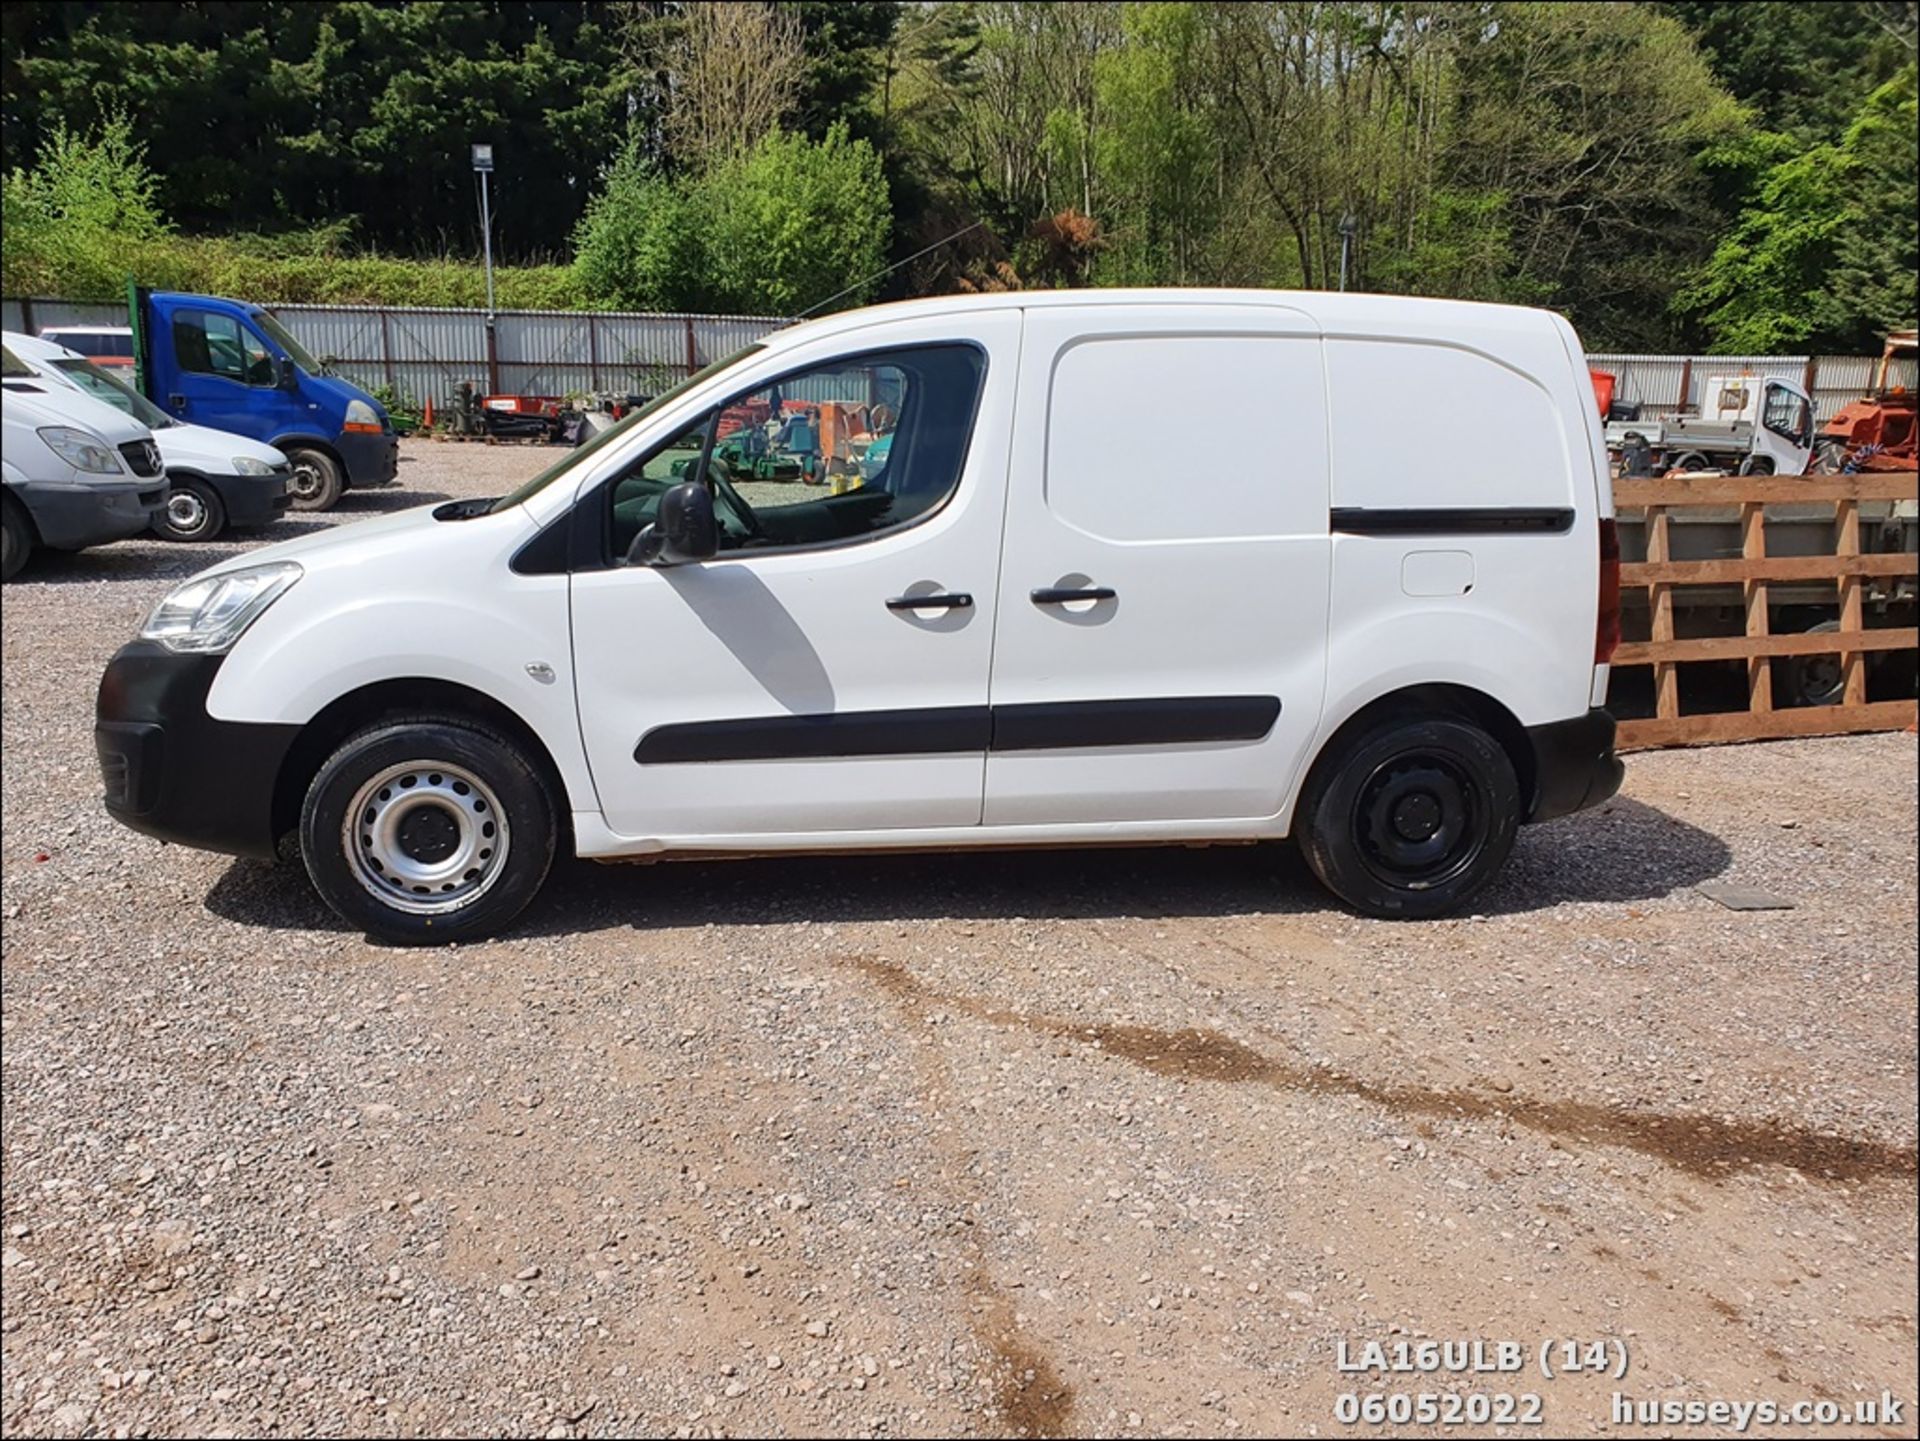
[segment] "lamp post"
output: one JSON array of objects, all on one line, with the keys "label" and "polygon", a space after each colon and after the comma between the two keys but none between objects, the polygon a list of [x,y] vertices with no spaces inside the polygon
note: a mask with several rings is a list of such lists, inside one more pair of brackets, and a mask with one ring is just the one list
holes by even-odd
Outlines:
[{"label": "lamp post", "polygon": [[491,251],[490,203],[488,177],[494,169],[492,144],[475,143],[471,147],[473,169],[479,177],[487,303],[487,323],[491,328],[494,312],[494,287]]},{"label": "lamp post", "polygon": [[1339,281],[1339,290],[1344,292],[1348,286],[1350,252],[1353,238],[1357,231],[1357,222],[1350,212],[1343,215],[1338,227],[1341,238]]}]

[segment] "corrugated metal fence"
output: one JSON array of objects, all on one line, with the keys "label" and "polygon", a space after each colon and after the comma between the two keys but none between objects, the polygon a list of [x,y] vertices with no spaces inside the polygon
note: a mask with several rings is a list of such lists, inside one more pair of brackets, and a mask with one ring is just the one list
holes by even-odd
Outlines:
[{"label": "corrugated metal fence", "polygon": [[[1698,413],[1710,381],[1716,377],[1771,375],[1793,380],[1806,386],[1814,401],[1816,422],[1823,423],[1847,403],[1864,395],[1873,384],[1878,356],[1675,356],[1589,353],[1589,365],[1617,376],[1616,401],[1641,405],[1648,416],[1689,408]],[[1916,363],[1913,359],[1896,360],[1889,368],[1888,384],[1916,387]]]},{"label": "corrugated metal fence", "polygon": [[[386,388],[406,403],[448,405],[463,380],[485,393],[564,396],[589,391],[654,393],[788,323],[778,318],[611,312],[501,311],[490,331],[483,310],[281,305],[266,307],[315,355],[329,360],[338,373],[369,389]],[[38,331],[57,325],[125,325],[125,308],[116,304],[4,300],[4,329]]]},{"label": "corrugated metal fence", "polygon": [[[612,312],[507,311],[498,313],[490,336],[481,310],[283,305],[268,307],[315,355],[334,358],[336,370],[364,386],[389,389],[406,403],[446,405],[464,380],[486,393],[566,395],[586,391],[652,392],[788,323],[777,318]],[[1595,353],[1589,362],[1618,376],[1617,398],[1655,413],[1699,406],[1709,380],[1716,376],[1772,374],[1809,384],[1820,422],[1871,386],[1877,356],[1674,356]],[[38,331],[59,324],[125,324],[124,308],[115,304],[7,299],[3,306],[5,329]],[[1915,362],[1895,362],[1889,382],[1916,387]]]}]

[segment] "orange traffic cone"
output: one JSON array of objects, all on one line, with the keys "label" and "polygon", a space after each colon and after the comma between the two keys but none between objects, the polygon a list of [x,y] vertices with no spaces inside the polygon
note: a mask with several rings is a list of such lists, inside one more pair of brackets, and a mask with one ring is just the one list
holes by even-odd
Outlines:
[{"label": "orange traffic cone", "polygon": [[434,411],[432,399],[430,395],[426,398],[422,423],[425,430],[432,431],[434,424]]}]

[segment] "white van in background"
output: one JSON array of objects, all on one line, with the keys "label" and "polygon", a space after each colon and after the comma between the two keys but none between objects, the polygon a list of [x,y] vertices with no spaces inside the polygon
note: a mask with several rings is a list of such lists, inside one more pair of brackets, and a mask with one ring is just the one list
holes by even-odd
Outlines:
[{"label": "white van in background", "polygon": [[352,923],[399,942],[441,942],[496,932],[534,897],[557,849],[604,861],[787,852],[1297,839],[1320,879],[1365,914],[1419,918],[1459,908],[1500,870],[1520,825],[1597,804],[1621,783],[1604,699],[1619,613],[1608,469],[1584,355],[1568,323],[1544,310],[1374,296],[1187,290],[1014,293],[920,301],[851,312],[782,330],[675,388],[508,495],[389,516],[237,557],[175,589],[105,671],[95,731],[110,812],[136,829],[193,845],[268,858],[292,831],[319,892]]},{"label": "white van in background", "polygon": [[166,539],[197,542],[213,539],[228,530],[256,529],[272,524],[289,509],[291,468],[287,457],[274,447],[225,431],[179,421],[84,356],[48,340],[7,331],[1,337],[7,348],[47,381],[64,385],[116,408],[150,428],[161,452],[169,483],[168,500],[152,522],[155,533]]},{"label": "white van in background", "polygon": [[9,348],[0,348],[0,417],[4,422],[4,490],[0,506],[0,578],[11,582],[37,548],[72,551],[121,539],[146,530],[166,499],[166,484],[160,453],[148,428],[124,413],[61,384],[46,381]]}]

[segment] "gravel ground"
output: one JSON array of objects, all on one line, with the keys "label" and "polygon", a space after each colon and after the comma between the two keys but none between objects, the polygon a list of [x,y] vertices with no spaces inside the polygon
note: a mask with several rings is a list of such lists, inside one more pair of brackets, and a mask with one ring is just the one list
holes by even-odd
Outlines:
[{"label": "gravel ground", "polygon": [[[1601,811],[1530,829],[1481,916],[1420,925],[1363,922],[1332,906],[1285,848],[838,859],[612,868],[566,863],[512,938],[440,951],[386,950],[342,929],[295,871],[160,846],[109,823],[98,805],[89,713],[100,666],[172,580],[235,549],[135,543],[34,565],[4,601],[4,1429],[10,1434],[1336,1434],[1335,1397],[1382,1383],[1336,1371],[1336,1346],[1426,1338],[1622,1338],[1629,1376],[1397,1376],[1390,1391],[1541,1392],[1546,1435],[1607,1429],[1608,1397],[1831,1399],[1915,1394],[1916,747],[1909,734],[1636,756],[1622,797]],[[403,483],[272,535],[514,484],[551,451],[409,443]],[[1694,889],[1715,879],[1767,887],[1797,908],[1735,914]]]}]

